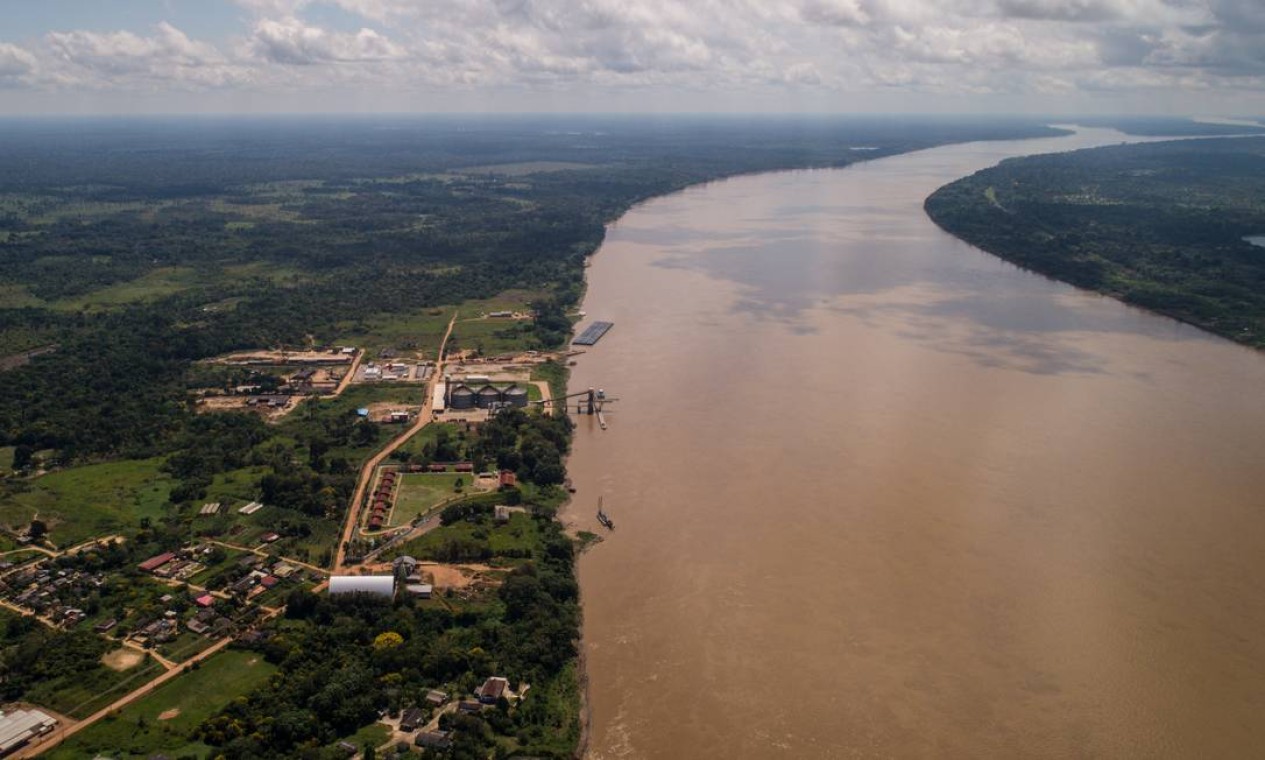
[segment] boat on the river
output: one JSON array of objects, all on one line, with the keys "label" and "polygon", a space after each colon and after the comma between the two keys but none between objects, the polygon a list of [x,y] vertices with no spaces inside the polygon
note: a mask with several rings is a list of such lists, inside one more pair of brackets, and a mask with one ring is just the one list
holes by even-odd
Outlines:
[{"label": "boat on the river", "polygon": [[603,502],[602,497],[599,497],[599,503],[597,513],[597,518],[600,523],[609,530],[613,531],[615,526],[613,522],[603,509]]}]

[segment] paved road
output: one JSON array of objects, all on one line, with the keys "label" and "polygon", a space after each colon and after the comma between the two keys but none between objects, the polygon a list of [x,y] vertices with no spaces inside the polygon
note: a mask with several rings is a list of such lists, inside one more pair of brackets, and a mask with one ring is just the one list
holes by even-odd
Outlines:
[{"label": "paved road", "polygon": [[431,421],[433,390],[442,373],[445,356],[445,349],[454,327],[458,312],[454,312],[439,348],[434,371],[425,385],[423,403],[416,422],[411,428],[393,440],[365,463],[361,470],[357,487],[350,502],[343,531],[336,548],[332,571],[336,574],[342,572],[345,566],[346,549],[353,537],[359,520],[360,506],[377,467],[388,456],[416,434]]}]

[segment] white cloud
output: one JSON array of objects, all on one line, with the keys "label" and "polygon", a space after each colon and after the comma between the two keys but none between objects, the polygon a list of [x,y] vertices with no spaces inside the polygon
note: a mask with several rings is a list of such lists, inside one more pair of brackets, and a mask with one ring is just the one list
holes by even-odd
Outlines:
[{"label": "white cloud", "polygon": [[1191,93],[1254,87],[1265,74],[1265,4],[1260,0],[690,0],[232,0],[241,23],[236,33],[213,44],[163,22],[148,30],[52,31],[33,44],[0,43],[0,80],[35,87],[81,87],[103,89],[218,88],[290,93],[353,85],[360,91],[472,92],[482,88],[563,93],[573,90],[614,93],[731,93],[739,99],[751,91],[818,91],[831,95],[901,91],[922,95],[980,93],[1062,97],[1121,89],[1147,93],[1166,86]]},{"label": "white cloud", "polygon": [[32,73],[37,65],[35,56],[23,48],[9,43],[0,43],[0,83],[8,81],[14,81],[23,76]]},{"label": "white cloud", "polygon": [[403,58],[407,56],[406,50],[372,29],[364,28],[354,33],[338,33],[305,24],[293,16],[278,20],[263,19],[255,24],[251,39],[253,51],[267,61],[284,64],[307,65],[321,63],[346,63],[380,61]]}]

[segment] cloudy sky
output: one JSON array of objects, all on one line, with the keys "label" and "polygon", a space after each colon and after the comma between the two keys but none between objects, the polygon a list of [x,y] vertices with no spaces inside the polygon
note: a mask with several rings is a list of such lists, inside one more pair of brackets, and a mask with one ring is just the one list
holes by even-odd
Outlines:
[{"label": "cloudy sky", "polygon": [[82,113],[271,112],[697,111],[922,112],[1116,112],[1258,116],[1265,113],[1265,0],[109,0],[0,0],[0,114]]}]

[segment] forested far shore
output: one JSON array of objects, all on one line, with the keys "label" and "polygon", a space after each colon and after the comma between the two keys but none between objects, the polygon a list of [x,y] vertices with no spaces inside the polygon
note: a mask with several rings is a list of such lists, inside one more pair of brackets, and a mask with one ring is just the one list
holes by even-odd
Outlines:
[{"label": "forested far shore", "polygon": [[941,228],[979,248],[1031,270],[1172,317],[1248,346],[1265,347],[1265,249],[1252,240],[1265,233],[1265,138],[1247,137],[1138,144],[1012,159],[938,189],[925,202],[926,211]]}]

